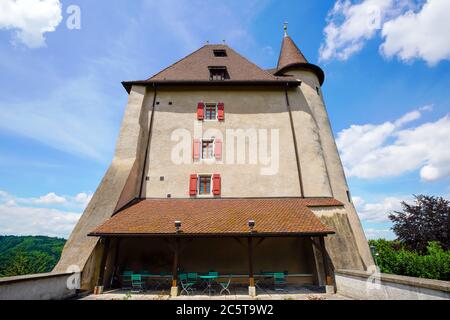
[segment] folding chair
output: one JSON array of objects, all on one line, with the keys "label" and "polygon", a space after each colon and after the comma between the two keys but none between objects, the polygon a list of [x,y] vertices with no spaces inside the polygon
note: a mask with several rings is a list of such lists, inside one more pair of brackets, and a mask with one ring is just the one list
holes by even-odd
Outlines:
[{"label": "folding chair", "polygon": [[131,277],[132,290],[130,290],[134,293],[138,293],[143,291],[143,283],[142,278],[140,274],[132,274]]},{"label": "folding chair", "polygon": [[122,279],[122,289],[130,289],[132,287],[131,284],[131,277],[133,273],[133,271],[127,271],[129,270],[125,271],[124,271],[121,277]]},{"label": "folding chair", "polygon": [[183,293],[183,292],[189,295],[194,292],[194,288],[191,287],[196,283],[194,282],[190,282],[188,279],[188,275],[186,274],[180,274],[179,277],[180,282],[182,289],[180,293],[181,296]]},{"label": "folding chair", "polygon": [[220,292],[220,294],[221,296],[223,292],[227,292],[230,296],[231,294],[231,293],[229,289],[229,288],[231,281],[231,277],[230,279],[229,277],[228,282],[219,282],[219,283],[222,288]]},{"label": "folding chair", "polygon": [[273,274],[274,280],[274,286],[275,290],[284,290],[284,285],[286,284],[285,275],[284,273],[275,273]]}]

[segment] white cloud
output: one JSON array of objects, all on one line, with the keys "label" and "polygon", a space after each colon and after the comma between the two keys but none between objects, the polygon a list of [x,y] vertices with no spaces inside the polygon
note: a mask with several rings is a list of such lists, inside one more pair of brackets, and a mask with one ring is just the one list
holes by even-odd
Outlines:
[{"label": "white cloud", "polygon": [[51,192],[46,195],[38,197],[18,197],[4,191],[0,191],[0,234],[13,235],[38,235],[55,236],[67,238],[77,222],[81,215],[81,211],[85,208],[92,197],[92,194],[82,192],[74,196],[61,196]]},{"label": "white cloud", "polygon": [[[386,16],[393,8],[394,0],[367,0],[354,4],[349,0],[338,0],[327,16],[327,25],[324,30],[325,37],[325,41],[320,48],[320,60],[328,60],[333,59],[346,60],[353,54],[361,50],[366,41],[374,37],[382,22]],[[399,2],[403,4],[404,0]]]},{"label": "white cloud", "polygon": [[81,215],[80,213],[68,212],[60,210],[47,208],[40,208],[11,204],[0,204],[0,234],[7,235],[43,235],[55,237],[55,236],[67,238]]},{"label": "white cloud", "polygon": [[423,1],[403,0],[365,0],[361,1],[347,0],[337,0],[327,17],[327,24],[324,30],[325,39],[320,48],[320,60],[324,61],[334,59],[345,60],[362,49],[368,40],[380,36],[383,42],[380,47],[380,52],[386,57],[398,56],[401,60],[406,62],[415,59],[423,59],[430,65],[434,65],[442,60],[450,60],[450,25],[448,21],[448,12],[450,8],[450,0],[427,0],[423,5]]},{"label": "white cloud", "polygon": [[450,138],[450,119],[448,115],[434,122],[430,122],[408,128],[403,128],[404,125],[420,118],[422,109],[411,112],[392,122],[387,122],[377,125],[372,124],[352,125],[338,133],[337,143],[346,172],[350,176],[369,179],[383,177],[396,176],[419,169],[421,178],[427,182],[450,177]]},{"label": "white cloud", "polygon": [[83,206],[87,206],[87,205],[92,198],[93,195],[92,194],[88,194],[83,192],[76,195],[73,199],[76,203],[80,204]]},{"label": "white cloud", "polygon": [[44,34],[48,32],[53,32],[62,20],[61,9],[61,4],[59,0],[2,0],[0,3],[0,29],[16,30],[16,39],[31,48],[37,48],[45,45],[45,41]]},{"label": "white cloud", "polygon": [[81,210],[85,208],[91,199],[93,195],[91,193],[87,193],[83,192],[79,193],[74,196],[66,195],[59,195],[53,192],[51,192],[45,195],[37,197],[18,197],[4,191],[0,191],[0,204],[7,204],[7,203],[15,205],[17,204],[26,206],[30,206],[37,207],[35,206],[46,207],[55,207],[67,209],[76,209]]},{"label": "white cloud", "polygon": [[59,196],[52,192],[46,195],[42,196],[35,200],[33,201],[37,204],[63,204],[67,202],[66,198]]},{"label": "white cloud", "polygon": [[387,197],[378,202],[366,203],[366,200],[356,196],[351,198],[352,199],[359,216],[362,221],[379,223],[386,222],[390,222],[388,215],[392,212],[401,210],[401,202],[404,201],[410,202],[413,199],[409,196],[393,197]]},{"label": "white cloud", "polygon": [[446,0],[427,0],[419,12],[409,11],[404,14],[386,22],[383,26],[382,35],[385,40],[380,49],[385,56],[390,57],[397,56],[404,61],[409,61],[415,59],[424,59],[429,65],[434,65],[443,60],[450,60],[450,24],[449,19],[450,5],[450,1]]}]

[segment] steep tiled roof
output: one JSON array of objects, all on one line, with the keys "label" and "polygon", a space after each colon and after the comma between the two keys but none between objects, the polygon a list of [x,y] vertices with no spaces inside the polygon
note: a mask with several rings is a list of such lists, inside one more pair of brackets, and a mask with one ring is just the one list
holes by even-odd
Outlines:
[{"label": "steep tiled roof", "polygon": [[[221,66],[226,67],[230,76],[230,80],[243,81],[276,81],[277,77],[262,69],[248,60],[226,45],[205,45],[196,51],[160,72],[147,80],[180,80],[190,81],[188,80],[207,81],[211,80],[208,67],[214,66],[218,67]],[[214,50],[226,50],[227,57],[217,57],[213,54]]]},{"label": "steep tiled roof", "polygon": [[272,71],[273,74],[280,77],[280,79],[287,74],[290,68],[293,67],[297,68],[311,71],[315,73],[319,81],[320,85],[322,85],[325,79],[325,75],[322,69],[316,65],[309,63],[301,51],[290,37],[286,32],[283,38],[278,64],[276,70]]},{"label": "steep tiled roof", "polygon": [[149,199],[143,200],[123,210],[92,231],[91,236],[136,235],[175,235],[174,221],[182,221],[181,235],[230,235],[249,234],[248,220],[253,219],[255,223],[255,231],[259,234],[287,234],[306,235],[334,233],[333,230],[321,223],[308,206],[342,206],[341,202],[331,198],[313,198],[309,199],[291,198],[259,198],[255,199]]},{"label": "steep tiled roof", "polygon": [[308,62],[305,57],[300,50],[296,45],[292,39],[286,34],[283,38],[281,50],[278,62],[277,69],[280,70],[290,65],[305,63],[309,63]]},{"label": "steep tiled roof", "polygon": [[[297,86],[301,83],[297,79],[276,76],[269,72],[262,69],[238,53],[227,45],[205,45],[199,49],[146,80],[128,81],[122,82],[128,92],[133,84],[146,85],[154,84],[163,85],[183,84],[222,85],[235,85],[246,84],[269,85],[282,85]],[[210,76],[209,67],[226,67],[227,71],[229,75],[229,79],[217,81],[211,81]],[[216,57],[213,50],[225,50],[227,55],[224,57]]]}]

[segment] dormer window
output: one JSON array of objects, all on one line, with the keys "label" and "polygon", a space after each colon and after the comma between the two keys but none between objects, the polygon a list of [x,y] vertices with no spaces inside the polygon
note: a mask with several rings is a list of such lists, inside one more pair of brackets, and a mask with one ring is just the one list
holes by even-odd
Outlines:
[{"label": "dormer window", "polygon": [[210,75],[210,80],[215,81],[220,81],[224,80],[229,79],[229,75],[226,67],[209,67]]},{"label": "dormer window", "polygon": [[215,57],[227,57],[227,55],[226,50],[222,49],[217,49],[213,50],[213,53]]}]

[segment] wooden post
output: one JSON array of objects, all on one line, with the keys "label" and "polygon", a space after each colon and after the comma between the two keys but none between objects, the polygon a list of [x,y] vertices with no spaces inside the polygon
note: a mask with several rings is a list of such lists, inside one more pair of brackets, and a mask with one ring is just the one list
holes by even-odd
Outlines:
[{"label": "wooden post", "polygon": [[172,275],[172,287],[177,287],[178,273],[178,265],[179,255],[180,239],[178,236],[175,240],[174,257]]},{"label": "wooden post", "polygon": [[248,239],[248,253],[249,271],[249,285],[250,287],[254,287],[255,285],[254,279],[253,264],[253,240],[252,236],[249,236]]},{"label": "wooden post", "polygon": [[114,252],[114,257],[112,267],[113,267],[113,271],[111,272],[110,283],[109,285],[111,289],[113,286],[115,281],[115,277],[118,272],[118,266],[117,266],[119,251],[120,253],[120,246],[121,238],[119,237],[117,238],[116,239],[116,244]]},{"label": "wooden post", "polygon": [[324,268],[325,278],[326,285],[332,285],[332,280],[330,275],[329,274],[329,267],[327,255],[323,236],[319,237],[320,244],[320,248],[322,253],[323,263]]},{"label": "wooden post", "polygon": [[103,291],[104,274],[105,272],[106,264],[109,248],[110,239],[108,238],[101,238],[101,240],[99,240],[103,242],[103,250],[101,256],[99,275],[97,282],[97,284],[94,290],[94,294],[101,294]]}]

